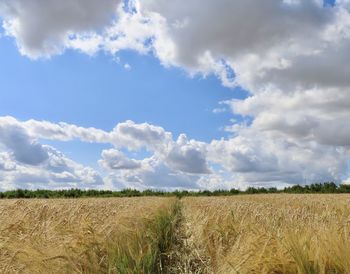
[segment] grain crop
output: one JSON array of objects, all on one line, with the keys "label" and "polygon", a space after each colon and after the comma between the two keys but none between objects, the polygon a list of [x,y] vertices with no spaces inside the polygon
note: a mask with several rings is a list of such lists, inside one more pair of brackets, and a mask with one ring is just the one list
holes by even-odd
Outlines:
[{"label": "grain crop", "polygon": [[257,273],[261,274],[268,273],[350,273],[350,195],[293,195],[280,194],[276,195],[246,195],[230,197],[200,197],[183,199],[184,217],[191,236],[189,240],[193,248],[204,259],[209,261],[208,267],[201,272],[212,273]]},{"label": "grain crop", "polygon": [[158,232],[150,231],[150,223],[157,225],[165,218],[157,218],[161,212],[167,212],[174,199],[170,198],[144,197],[140,198],[73,199],[31,200],[0,200],[0,273],[120,273],[122,268],[127,273],[133,271],[146,272],[148,268],[154,267],[156,253],[152,248],[157,244],[154,240]]},{"label": "grain crop", "polygon": [[119,273],[124,274],[135,273],[183,273],[294,274],[350,274],[350,194],[260,194],[217,197],[185,197],[181,199],[166,197],[106,198],[6,200],[0,200],[0,273]]}]

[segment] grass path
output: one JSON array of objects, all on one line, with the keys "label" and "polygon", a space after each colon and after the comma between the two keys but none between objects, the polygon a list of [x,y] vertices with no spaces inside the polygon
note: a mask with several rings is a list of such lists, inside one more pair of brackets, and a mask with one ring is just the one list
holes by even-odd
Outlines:
[{"label": "grass path", "polygon": [[[108,272],[112,273],[116,272],[122,274],[136,273],[153,274],[207,274],[211,273],[209,265],[209,260],[200,254],[194,244],[191,235],[191,231],[183,211],[184,204],[178,198],[168,209],[162,211],[149,223],[141,236],[137,236],[129,242],[125,242],[125,246],[120,246],[116,249],[112,250],[113,258]],[[146,247],[147,247],[142,253],[143,257],[135,258],[134,254],[139,253],[138,249]]]},{"label": "grass path", "polygon": [[154,218],[145,223],[141,233],[130,234],[129,238],[121,239],[115,243],[111,242],[111,248],[108,253],[109,261],[109,265],[107,273],[132,274],[141,273],[147,274],[160,273],[175,273],[168,270],[172,259],[170,255],[174,247],[175,237],[179,220],[181,207],[179,202],[175,200],[168,206],[159,211]]},{"label": "grass path", "polygon": [[192,232],[190,227],[186,219],[184,212],[184,206],[180,198],[177,202],[179,210],[177,212],[176,218],[175,222],[176,222],[173,238],[173,242],[168,254],[168,263],[165,274],[166,273],[193,274],[207,274],[211,273],[209,265],[209,259],[199,253],[193,241],[192,237]]},{"label": "grass path", "polygon": [[140,268],[134,272],[117,272],[122,273],[202,274],[221,273],[272,273],[327,274],[350,273],[349,260],[348,230],[349,224],[349,201],[346,197],[341,201],[331,196],[323,197],[307,196],[293,196],[287,202],[283,196],[252,196],[235,198],[193,198],[177,199],[166,213],[158,215],[152,222],[150,229],[155,236],[151,238],[154,242],[147,240],[154,258],[151,268]]}]

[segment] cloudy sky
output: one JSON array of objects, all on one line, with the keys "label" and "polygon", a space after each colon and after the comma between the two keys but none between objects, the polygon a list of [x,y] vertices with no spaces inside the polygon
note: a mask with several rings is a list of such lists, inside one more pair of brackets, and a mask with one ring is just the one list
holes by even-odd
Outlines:
[{"label": "cloudy sky", "polygon": [[282,187],[287,185],[329,181],[344,182],[349,180],[350,134],[350,0],[186,0],[0,0],[0,190],[16,188],[89,188],[120,189],[128,187],[142,189],[188,189],[245,188],[249,186]]}]

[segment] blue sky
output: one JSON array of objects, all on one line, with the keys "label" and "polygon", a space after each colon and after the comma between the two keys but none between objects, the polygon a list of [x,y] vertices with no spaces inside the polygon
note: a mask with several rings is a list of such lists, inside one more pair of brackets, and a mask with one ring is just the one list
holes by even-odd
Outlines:
[{"label": "blue sky", "polygon": [[[232,115],[225,114],[213,115],[212,110],[219,107],[219,102],[227,100],[233,97],[242,98],[246,93],[237,88],[233,90],[222,86],[219,80],[212,76],[206,78],[199,76],[192,78],[179,68],[165,68],[152,56],[143,56],[131,51],[122,52],[116,56],[120,59],[119,64],[109,56],[102,53],[91,57],[77,52],[69,51],[48,60],[33,61],[20,55],[14,45],[13,39],[3,38],[0,45],[0,57],[2,61],[0,73],[2,97],[1,106],[1,115],[12,115],[22,119],[42,119],[57,122],[64,121],[81,125],[86,127],[93,126],[107,130],[111,130],[117,123],[129,119],[139,122],[149,122],[163,126],[177,135],[186,132],[190,137],[206,141],[220,137],[224,134],[218,129],[227,124]],[[124,63],[128,63],[131,67],[130,71],[124,68]]]},{"label": "blue sky", "polygon": [[164,0],[125,1],[113,0],[62,0],[59,4],[54,0],[10,1],[0,0],[0,19],[2,23],[0,44],[0,189],[23,188],[67,188],[71,187],[120,189],[125,187],[170,189],[183,188],[191,189],[244,188],[251,186],[278,186],[325,181],[349,182],[350,129],[347,122],[349,115],[349,68],[350,6],[346,1],[293,1],[281,0],[219,1],[215,4],[210,1],[189,0],[185,5]]},{"label": "blue sky", "polygon": [[[184,70],[177,68],[164,68],[157,59],[150,55],[141,55],[133,51],[124,51],[113,57],[107,54],[99,53],[93,56],[89,56],[75,51],[68,51],[61,55],[52,57],[48,60],[32,60],[20,55],[12,38],[5,37],[0,40],[0,90],[2,99],[0,103],[0,116],[10,115],[22,120],[34,119],[75,124],[86,127],[93,127],[111,131],[117,123],[132,120],[139,123],[146,122],[161,126],[170,131],[176,136],[184,132],[191,138],[207,142],[213,139],[218,139],[229,134],[222,129],[229,123],[233,116],[229,112],[213,113],[213,109],[225,107],[218,103],[234,98],[244,98],[248,93],[239,88],[229,88],[222,86],[221,81],[212,75],[206,77],[200,75],[191,77]],[[43,141],[55,146],[75,160],[85,164],[95,166],[100,155],[101,149],[109,145],[87,144],[78,141],[65,143],[61,142]],[[132,69],[125,69],[124,64],[129,64]]]}]

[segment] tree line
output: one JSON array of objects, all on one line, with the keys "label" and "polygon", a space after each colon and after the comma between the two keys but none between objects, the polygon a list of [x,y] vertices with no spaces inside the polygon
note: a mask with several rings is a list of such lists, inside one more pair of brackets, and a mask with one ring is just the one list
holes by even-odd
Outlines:
[{"label": "tree line", "polygon": [[232,189],[228,190],[220,190],[208,191],[210,190],[193,191],[179,190],[170,192],[155,190],[147,190],[141,191],[133,189],[125,189],[120,191],[102,190],[86,190],[78,189],[56,190],[46,190],[42,189],[34,190],[29,190],[19,189],[0,192],[0,199],[27,198],[72,198],[105,197],[130,197],[153,196],[175,196],[179,197],[192,196],[226,196],[250,194],[261,194],[284,193],[295,193],[299,194],[308,193],[350,193],[350,185],[342,184],[338,185],[333,182],[328,182],[324,183],[317,183],[309,185],[296,185],[284,188],[284,189],[258,187],[250,187],[245,190]]}]

